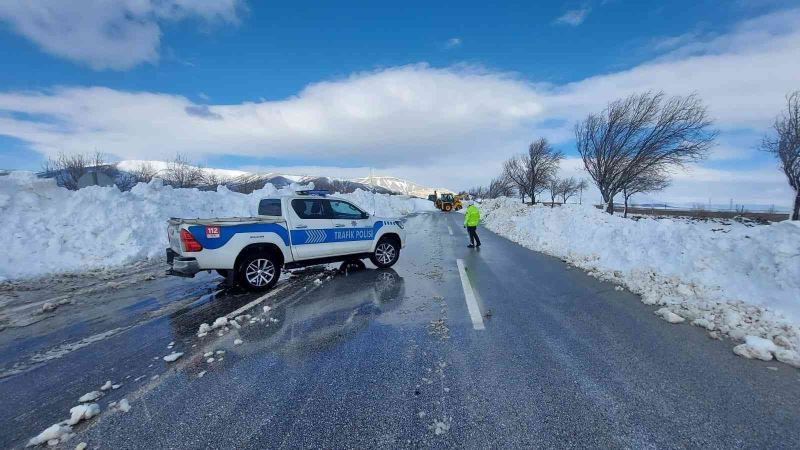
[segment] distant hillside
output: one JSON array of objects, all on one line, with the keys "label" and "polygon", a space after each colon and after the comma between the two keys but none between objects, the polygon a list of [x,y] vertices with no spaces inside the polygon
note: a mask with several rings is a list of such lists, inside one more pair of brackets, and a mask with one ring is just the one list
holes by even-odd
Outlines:
[{"label": "distant hillside", "polygon": [[384,188],[391,191],[413,196],[422,198],[426,198],[435,191],[440,192],[454,192],[445,188],[433,188],[421,185],[417,183],[399,178],[390,176],[374,176],[355,179],[351,181]]},{"label": "distant hillside", "polygon": [[[267,173],[249,172],[236,170],[209,168],[201,168],[202,172],[238,192],[248,193],[263,187],[265,183],[270,183],[279,188],[287,186],[292,183],[306,184],[313,183],[316,189],[325,189],[336,192],[345,193],[350,193],[359,189],[387,194],[404,194],[424,198],[433,192],[433,188],[428,188],[413,182],[390,176],[373,177],[370,185],[370,177],[355,179],[344,179],[332,177],[296,175],[272,172]],[[146,165],[159,174],[168,170],[168,163],[161,161],[126,160],[116,164],[116,169],[121,172],[135,172],[141,167]],[[439,192],[450,191],[441,188]],[[200,186],[203,188],[212,186]]]}]

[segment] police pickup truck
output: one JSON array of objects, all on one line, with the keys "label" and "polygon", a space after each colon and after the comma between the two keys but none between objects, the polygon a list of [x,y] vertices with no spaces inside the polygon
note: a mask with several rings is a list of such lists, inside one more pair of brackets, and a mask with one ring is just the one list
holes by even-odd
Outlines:
[{"label": "police pickup truck", "polygon": [[369,258],[377,268],[389,268],[397,262],[406,236],[401,221],[373,217],[346,200],[329,196],[323,191],[298,191],[296,195],[261,199],[256,217],[197,219],[172,218],[168,222],[167,232],[170,246],[167,250],[168,274],[191,277],[200,271],[215,270],[221,275],[232,278],[236,283],[249,290],[260,291],[268,290],[276,284],[283,268],[289,269],[318,264]]}]

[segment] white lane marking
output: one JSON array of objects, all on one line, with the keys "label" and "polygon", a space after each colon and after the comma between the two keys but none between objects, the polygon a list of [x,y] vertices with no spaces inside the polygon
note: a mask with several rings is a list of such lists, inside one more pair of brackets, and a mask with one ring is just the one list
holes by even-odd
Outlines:
[{"label": "white lane marking", "polygon": [[240,315],[246,311],[256,306],[265,300],[281,292],[286,289],[289,285],[289,283],[285,283],[283,286],[272,290],[264,295],[254,300],[234,311],[226,315],[226,318],[230,320]]},{"label": "white lane marking", "polygon": [[450,235],[452,236],[454,235],[453,230],[449,224],[447,227]]},{"label": "white lane marking", "polygon": [[464,291],[465,299],[472,322],[474,330],[484,330],[485,328],[480,310],[476,300],[474,292],[468,280],[463,260],[461,259],[457,259],[457,263],[463,291]]}]

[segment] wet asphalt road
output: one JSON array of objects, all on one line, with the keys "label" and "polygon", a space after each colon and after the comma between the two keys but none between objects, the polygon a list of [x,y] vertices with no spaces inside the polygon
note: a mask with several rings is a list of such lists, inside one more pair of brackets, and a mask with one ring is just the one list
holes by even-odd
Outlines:
[{"label": "wet asphalt road", "polygon": [[[89,292],[82,300],[45,320],[0,331],[0,447],[20,446],[50,424],[66,418],[80,395],[99,388],[107,379],[123,385],[98,401],[105,412],[78,429],[68,448],[82,441],[99,448],[308,448],[418,447],[457,448],[796,448],[800,447],[800,371],[781,364],[744,360],[731,353],[732,343],[712,340],[699,328],[665,323],[632,294],[595,279],[553,258],[532,252],[481,229],[482,250],[465,249],[466,237],[458,214],[424,214],[408,219],[409,243],[392,271],[368,269],[331,277],[315,270],[283,280],[275,291],[247,311],[241,328],[197,338],[198,326],[241,308],[260,297],[219,288],[220,277],[204,275],[193,280],[158,277]],[[486,329],[474,330],[455,260],[462,259]],[[173,364],[162,361],[171,340],[185,355]],[[132,406],[128,413],[106,409],[107,403],[126,397]],[[89,335],[102,337],[81,347]],[[42,355],[61,356],[43,361]]]}]

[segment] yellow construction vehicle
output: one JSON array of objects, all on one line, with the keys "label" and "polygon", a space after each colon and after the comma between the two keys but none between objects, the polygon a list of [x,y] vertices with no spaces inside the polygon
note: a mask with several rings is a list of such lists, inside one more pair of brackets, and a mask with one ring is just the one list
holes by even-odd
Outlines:
[{"label": "yellow construction vehicle", "polygon": [[449,212],[453,210],[459,210],[463,208],[460,197],[456,196],[451,193],[443,193],[439,195],[435,193],[435,206],[440,210],[444,212]]}]

